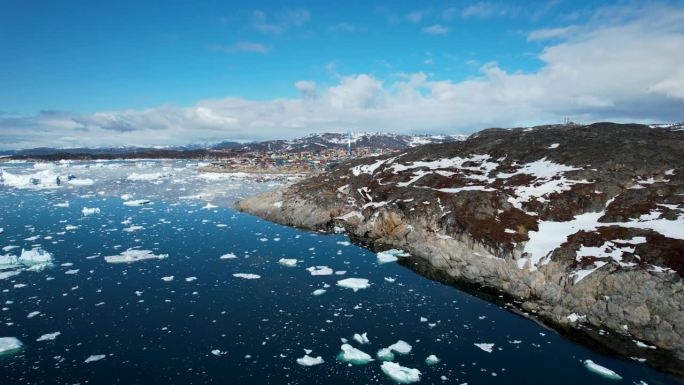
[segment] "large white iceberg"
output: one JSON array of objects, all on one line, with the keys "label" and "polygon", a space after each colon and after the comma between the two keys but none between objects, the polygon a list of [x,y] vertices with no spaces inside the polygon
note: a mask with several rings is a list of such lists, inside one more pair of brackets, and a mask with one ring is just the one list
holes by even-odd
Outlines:
[{"label": "large white iceberg", "polygon": [[623,378],[612,370],[602,366],[595,363],[591,360],[585,360],[583,363],[586,368],[590,371],[599,375],[605,378],[615,380],[620,380]]},{"label": "large white iceberg", "polygon": [[355,292],[361,289],[367,289],[370,285],[368,279],[360,278],[348,278],[338,281],[337,284],[338,286],[347,288],[351,289]]},{"label": "large white iceberg", "polygon": [[386,361],[381,364],[381,370],[389,377],[398,383],[403,384],[407,384],[416,382],[420,381],[421,373],[418,369],[404,367],[398,364],[393,362]]},{"label": "large white iceberg", "polygon": [[52,255],[48,252],[39,248],[28,250],[23,249],[19,258],[19,262],[24,265],[28,267],[41,266],[50,264],[53,260]]},{"label": "large white iceberg", "polygon": [[358,365],[366,364],[373,361],[372,357],[366,353],[348,344],[343,344],[341,347],[342,352],[338,356],[338,360],[345,362]]},{"label": "large white iceberg", "polygon": [[128,249],[119,255],[109,256],[104,257],[105,261],[109,263],[131,263],[144,260],[153,259],[159,259],[159,260],[167,258],[169,254],[163,254],[155,255],[152,251],[148,250],[142,250]]},{"label": "large white iceberg", "polygon": [[10,354],[15,352],[19,350],[23,345],[21,341],[14,337],[0,337],[0,355]]}]

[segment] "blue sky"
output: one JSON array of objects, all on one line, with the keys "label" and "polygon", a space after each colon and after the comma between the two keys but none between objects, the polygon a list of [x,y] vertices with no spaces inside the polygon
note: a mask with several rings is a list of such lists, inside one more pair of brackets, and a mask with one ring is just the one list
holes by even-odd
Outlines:
[{"label": "blue sky", "polygon": [[[684,81],[671,62],[657,64],[660,70],[629,86],[607,83],[603,88],[580,87],[563,68],[579,68],[571,53],[594,55],[597,51],[623,49],[613,57],[608,54],[595,57],[605,76],[644,65],[630,55],[657,55],[682,48],[683,2],[646,2],[524,1],[367,2],[203,1],[0,1],[0,140],[0,147],[27,147],[46,139],[64,146],[83,144],[98,145],[94,137],[102,138],[103,144],[150,144],[146,136],[153,132],[162,145],[228,139],[241,140],[297,136],[316,131],[355,129],[377,131],[465,133],[492,125],[532,124],[570,116],[580,120],[603,119],[638,121],[676,119],[683,102],[677,87]],[[420,118],[409,106],[422,104],[440,119]],[[570,84],[573,92],[553,89],[555,82]],[[639,37],[637,42],[624,42],[630,32]],[[547,101],[567,92],[567,100]],[[656,33],[646,26],[657,19]],[[479,107],[498,103],[496,111]],[[392,116],[406,117],[398,123]],[[633,96],[625,99],[625,89]],[[615,62],[621,56],[627,63]]]}]

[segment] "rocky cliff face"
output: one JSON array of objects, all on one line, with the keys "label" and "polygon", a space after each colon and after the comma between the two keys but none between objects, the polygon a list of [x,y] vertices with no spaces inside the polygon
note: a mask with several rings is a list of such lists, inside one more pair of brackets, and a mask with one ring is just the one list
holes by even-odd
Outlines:
[{"label": "rocky cliff face", "polygon": [[[599,123],[586,126],[549,126],[521,129],[489,129],[478,133],[461,142],[422,146],[384,157],[358,159],[341,165],[328,173],[236,203],[239,209],[279,223],[308,229],[332,231],[336,227],[345,229],[353,239],[377,249],[400,248],[410,252],[419,272],[506,293],[519,308],[553,326],[591,336],[628,356],[648,357],[658,367],[684,374],[684,208],[684,131],[678,128]],[[616,338],[603,338],[606,333]]]}]

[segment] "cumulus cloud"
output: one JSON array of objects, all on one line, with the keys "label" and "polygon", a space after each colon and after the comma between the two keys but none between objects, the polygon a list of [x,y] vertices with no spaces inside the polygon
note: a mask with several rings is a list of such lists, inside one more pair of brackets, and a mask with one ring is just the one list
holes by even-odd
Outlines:
[{"label": "cumulus cloud", "polygon": [[294,137],[314,132],[357,130],[414,132],[468,133],[480,128],[558,122],[565,116],[581,122],[605,120],[653,122],[683,121],[684,100],[684,9],[658,8],[649,13],[623,14],[620,22],[595,23],[591,20],[566,34],[553,34],[557,40],[541,49],[538,58],[543,64],[539,70],[530,73],[510,72],[493,62],[481,66],[475,76],[461,81],[442,79],[423,73],[402,74],[383,79],[364,73],[337,77],[333,85],[323,85],[304,79],[293,84],[300,93],[299,97],[255,101],[236,97],[200,101],[191,106],[170,105],[141,110],[105,111],[91,114],[45,111],[33,116],[0,115],[0,144],[6,148],[30,147],[42,145],[61,146],[137,144],[171,145],[232,139],[242,140]]},{"label": "cumulus cloud", "polygon": [[433,35],[445,35],[449,33],[450,29],[447,27],[440,24],[435,24],[427,27],[423,28],[423,32]]}]

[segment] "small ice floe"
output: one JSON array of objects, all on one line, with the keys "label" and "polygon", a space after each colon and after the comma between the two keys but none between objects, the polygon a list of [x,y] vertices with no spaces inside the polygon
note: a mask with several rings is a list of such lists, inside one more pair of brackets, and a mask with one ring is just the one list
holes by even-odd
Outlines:
[{"label": "small ice floe", "polygon": [[123,202],[123,205],[128,206],[133,206],[131,207],[137,206],[141,206],[153,203],[150,200],[142,199],[138,200],[127,200]]},{"label": "small ice floe", "polygon": [[393,361],[395,357],[395,356],[391,349],[389,348],[381,348],[376,354],[376,356],[379,360],[384,361]]},{"label": "small ice floe", "polygon": [[198,277],[192,276],[188,277],[186,277],[185,280],[187,282],[192,282],[198,279],[196,278]]},{"label": "small ice floe", "polygon": [[319,296],[327,292],[327,290],[323,289],[315,289],[312,294],[315,296]]},{"label": "small ice floe", "polygon": [[171,174],[155,173],[131,173],[126,179],[130,181],[147,181],[151,182],[160,180],[171,176]]},{"label": "small ice floe", "polygon": [[377,253],[377,260],[379,264],[389,263],[397,261],[399,257],[406,257],[410,255],[401,250],[395,249],[391,249],[389,250]]},{"label": "small ice floe", "polygon": [[341,347],[342,352],[338,355],[338,359],[341,361],[356,365],[361,365],[366,364],[373,361],[372,357],[366,353],[348,344],[343,344]]},{"label": "small ice floe", "polygon": [[615,380],[620,380],[623,378],[615,372],[607,368],[602,366],[595,363],[591,360],[588,359],[583,362],[584,365],[589,371],[599,375],[605,378]]},{"label": "small ice floe", "polygon": [[50,333],[44,334],[37,339],[35,340],[38,342],[47,341],[51,341],[56,339],[61,333],[62,332],[52,332],[54,333]]},{"label": "small ice floe", "polygon": [[324,363],[324,359],[320,356],[316,357],[312,357],[308,355],[308,353],[303,357],[295,359],[297,363],[302,366],[313,366],[318,365]]},{"label": "small ice floe", "polygon": [[396,280],[396,278],[390,277],[385,277],[384,280],[389,283],[394,283]]},{"label": "small ice floe", "polygon": [[33,318],[41,313],[39,312],[41,311],[34,311],[30,312],[27,316],[28,319]]},{"label": "small ice floe", "polygon": [[549,145],[548,149],[555,149],[559,147],[561,145],[558,143],[554,143],[550,145]]},{"label": "small ice floe", "polygon": [[360,334],[356,333],[353,335],[353,339],[359,343],[360,344],[369,344],[370,342],[367,336],[367,333]]},{"label": "small ice floe", "polygon": [[338,286],[351,289],[355,292],[359,290],[369,288],[370,284],[368,279],[360,278],[349,278],[338,281],[337,284]]},{"label": "small ice floe", "polygon": [[62,203],[57,203],[53,205],[54,207],[61,208],[69,208],[69,202],[60,202]]},{"label": "small ice floe", "polygon": [[492,353],[493,349],[495,345],[494,343],[474,343],[475,346],[488,353]]},{"label": "small ice floe", "polygon": [[65,228],[66,231],[73,231],[78,229],[78,226],[72,225],[66,225]]},{"label": "small ice floe", "polygon": [[232,276],[239,278],[248,279],[252,280],[253,279],[260,279],[261,277],[260,275],[247,273],[236,273]]},{"label": "small ice floe", "polygon": [[80,270],[81,269],[72,269],[65,271],[65,274],[68,275],[73,275],[77,274]]},{"label": "small ice floe", "polygon": [[398,383],[403,384],[408,384],[420,381],[421,373],[418,369],[404,367],[398,364],[393,362],[386,361],[381,364],[381,370],[389,377]]},{"label": "small ice floe", "polygon": [[84,363],[89,363],[99,361],[107,357],[106,356],[101,354],[99,355],[91,355],[85,359]]},{"label": "small ice floe", "polygon": [[439,363],[441,361],[436,355],[432,354],[433,355],[429,355],[425,360],[425,363],[428,365],[435,365]]},{"label": "small ice floe", "polygon": [[123,229],[123,231],[131,233],[134,232],[139,231],[144,229],[144,227],[139,225],[132,225],[128,227]]},{"label": "small ice floe", "polygon": [[305,270],[309,271],[312,276],[321,276],[332,275],[333,271],[330,267],[326,266],[313,266],[308,268]]},{"label": "small ice floe", "polygon": [[218,349],[213,349],[212,351],[211,349],[211,354],[213,354],[215,356],[219,356],[227,354],[227,353],[222,351]]},{"label": "small ice floe", "polygon": [[143,250],[130,249],[123,251],[120,255],[108,256],[104,257],[105,261],[109,263],[131,263],[141,261],[143,260],[156,259],[162,260],[168,257],[168,254],[163,254],[155,255],[152,251],[148,250]]},{"label": "small ice floe", "polygon": [[4,228],[0,228],[0,234],[4,233]]},{"label": "small ice floe", "polygon": [[82,211],[82,215],[84,216],[88,216],[98,214],[100,213],[100,209],[98,208],[93,208],[83,207]]},{"label": "small ice floe", "polygon": [[170,282],[174,280],[174,276],[165,276],[160,278],[165,282]]},{"label": "small ice floe", "polygon": [[235,259],[239,258],[233,253],[227,253],[221,256],[220,257],[221,260]]},{"label": "small ice floe", "polygon": [[2,355],[11,354],[16,352],[20,350],[23,345],[21,341],[14,337],[0,337],[0,356]]},{"label": "small ice floe", "polygon": [[68,181],[69,184],[75,186],[89,186],[94,184],[95,182],[91,179],[87,178],[79,179],[81,178],[76,178]]},{"label": "small ice floe", "polygon": [[280,264],[284,266],[291,267],[295,267],[298,261],[297,259],[290,259],[282,258],[277,262]]},{"label": "small ice floe", "polygon": [[408,354],[412,350],[412,346],[406,342],[402,340],[398,340],[397,342],[389,346],[388,349],[397,353],[404,355]]}]

